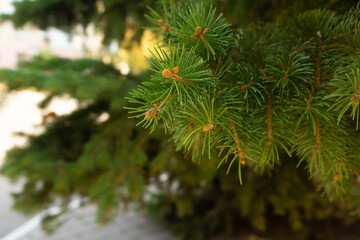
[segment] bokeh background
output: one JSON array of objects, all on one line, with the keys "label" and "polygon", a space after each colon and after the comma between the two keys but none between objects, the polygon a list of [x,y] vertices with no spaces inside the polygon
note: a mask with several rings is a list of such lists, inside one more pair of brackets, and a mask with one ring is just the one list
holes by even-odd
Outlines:
[{"label": "bokeh background", "polygon": [[[151,11],[146,6],[162,11],[162,2],[157,0],[135,1],[111,0],[26,0],[20,1],[0,0],[0,101],[0,163],[1,167],[0,184],[0,240],[85,239],[165,239],[247,239],[251,240],[270,239],[359,239],[360,229],[357,215],[335,202],[331,202],[320,194],[304,169],[296,169],[296,163],[285,160],[283,166],[274,166],[273,176],[247,172],[244,177],[246,184],[239,187],[236,169],[226,175],[226,169],[217,170],[214,162],[203,157],[201,164],[192,163],[190,156],[177,151],[161,127],[150,135],[150,130],[139,127],[134,119],[129,119],[126,107],[130,106],[126,98],[131,89],[150,77],[146,57],[150,57],[149,51],[158,41],[157,32],[144,27],[153,25],[143,16]],[[258,23],[266,23],[280,17],[314,8],[325,7],[341,14],[359,1],[323,0],[316,1],[266,0],[219,0],[213,2],[233,26],[239,28]]]}]

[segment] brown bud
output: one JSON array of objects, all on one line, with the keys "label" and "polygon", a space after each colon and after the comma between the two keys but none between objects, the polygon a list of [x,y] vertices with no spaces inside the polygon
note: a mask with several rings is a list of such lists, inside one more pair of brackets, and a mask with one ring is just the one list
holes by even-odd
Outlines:
[{"label": "brown bud", "polygon": [[172,72],[171,74],[170,70],[166,69],[164,71],[163,69],[162,76],[166,78],[170,78],[172,76]]},{"label": "brown bud", "polygon": [[174,67],[172,70],[172,74],[177,74],[179,69],[179,67]]},{"label": "brown bud", "polygon": [[150,111],[149,111],[145,113],[145,118],[147,118],[147,119],[151,117],[152,115]]},{"label": "brown bud", "polygon": [[200,34],[202,33],[202,28],[198,26],[197,28],[196,26],[195,33]]},{"label": "brown bud", "polygon": [[214,125],[213,124],[209,124],[205,126],[204,125],[203,131],[206,132],[214,128]]},{"label": "brown bud", "polygon": [[356,98],[354,101],[354,105],[357,106],[359,103],[359,99]]}]

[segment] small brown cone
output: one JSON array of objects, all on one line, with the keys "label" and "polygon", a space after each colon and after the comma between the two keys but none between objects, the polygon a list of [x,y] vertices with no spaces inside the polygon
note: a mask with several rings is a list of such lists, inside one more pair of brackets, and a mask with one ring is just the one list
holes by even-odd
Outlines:
[{"label": "small brown cone", "polygon": [[177,74],[179,69],[179,67],[174,67],[172,70],[172,74]]},{"label": "small brown cone", "polygon": [[204,125],[203,131],[206,132],[214,128],[214,125],[213,124],[209,124],[205,126]]},{"label": "small brown cone", "polygon": [[170,70],[166,69],[164,71],[163,69],[162,76],[166,78],[170,78],[172,76],[172,72],[171,74]]}]

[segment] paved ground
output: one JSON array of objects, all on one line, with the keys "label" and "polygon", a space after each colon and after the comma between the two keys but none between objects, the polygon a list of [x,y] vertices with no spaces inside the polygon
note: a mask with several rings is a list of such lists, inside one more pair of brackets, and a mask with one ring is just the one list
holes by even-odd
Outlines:
[{"label": "paved ground", "polygon": [[28,218],[15,212],[11,210],[12,200],[10,193],[16,191],[20,188],[20,184],[14,185],[10,184],[8,180],[3,177],[0,176],[0,187],[1,191],[0,196],[0,239],[8,233],[14,229],[28,220]]},{"label": "paved ground", "polygon": [[118,215],[114,221],[103,227],[95,223],[96,209],[94,206],[86,206],[88,207],[79,208],[62,217],[63,224],[54,232],[50,235],[47,235],[38,227],[24,237],[17,240],[179,240],[174,237],[164,225],[148,218],[144,217],[132,212]]}]

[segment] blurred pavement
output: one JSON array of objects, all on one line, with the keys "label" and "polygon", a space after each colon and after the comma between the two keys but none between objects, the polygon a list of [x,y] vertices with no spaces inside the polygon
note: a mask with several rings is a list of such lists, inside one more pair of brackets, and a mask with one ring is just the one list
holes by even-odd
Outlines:
[{"label": "blurred pavement", "polygon": [[92,205],[73,210],[63,215],[59,218],[62,223],[51,235],[47,235],[38,227],[24,237],[16,240],[179,240],[175,238],[164,225],[146,217],[141,216],[136,213],[130,212],[123,214],[118,214],[113,221],[104,226],[102,226],[96,222],[96,207]]},{"label": "blurred pavement", "polygon": [[8,233],[14,229],[28,220],[28,218],[15,212],[12,209],[11,211],[12,199],[9,193],[20,190],[20,184],[10,184],[10,182],[5,178],[1,176],[0,177],[0,187],[1,191],[0,198],[0,239]]}]

